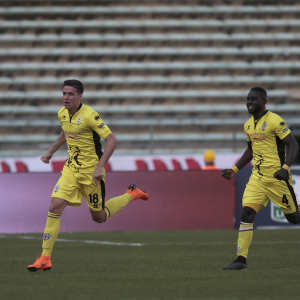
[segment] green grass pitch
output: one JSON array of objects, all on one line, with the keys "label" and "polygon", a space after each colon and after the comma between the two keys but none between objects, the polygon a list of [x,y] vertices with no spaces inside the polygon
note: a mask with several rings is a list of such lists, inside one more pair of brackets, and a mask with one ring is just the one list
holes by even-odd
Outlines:
[{"label": "green grass pitch", "polygon": [[255,230],[248,260],[249,271],[223,271],[222,267],[230,263],[235,257],[236,242],[238,232],[234,230],[204,231],[177,231],[147,232],[61,233],[52,253],[52,269],[48,272],[39,271],[35,273],[28,272],[26,268],[41,254],[41,234],[11,235],[0,235],[0,289],[1,299],[17,300],[38,299],[52,300],[65,299],[180,299],[234,299],[238,300],[245,299],[300,299],[298,288],[300,279],[299,273],[300,265],[299,259],[300,247],[299,230],[285,229],[287,230]]}]

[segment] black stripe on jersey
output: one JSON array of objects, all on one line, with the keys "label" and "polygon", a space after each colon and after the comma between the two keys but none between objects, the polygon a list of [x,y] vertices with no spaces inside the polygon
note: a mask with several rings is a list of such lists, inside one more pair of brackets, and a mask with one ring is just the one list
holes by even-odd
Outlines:
[{"label": "black stripe on jersey", "polygon": [[70,115],[70,124],[72,120],[72,118],[74,115],[75,113],[76,115],[76,112],[80,110],[82,106],[82,103],[80,103],[80,104],[76,111],[71,117]]},{"label": "black stripe on jersey", "polygon": [[256,126],[260,120],[268,111],[267,109],[262,116],[255,122],[254,116],[253,115],[254,125],[254,129],[256,129]]},{"label": "black stripe on jersey", "polygon": [[288,187],[292,197],[293,201],[295,205],[296,211],[298,210],[298,204],[297,202],[295,193],[293,188],[290,184],[288,180],[285,180],[286,183]]},{"label": "black stripe on jersey", "polygon": [[93,131],[93,138],[95,147],[95,151],[100,161],[100,157],[101,158],[103,154],[102,150],[102,146],[100,142],[100,138],[101,139],[99,135],[93,130],[92,133]]},{"label": "black stripe on jersey", "polygon": [[281,139],[277,136],[276,137],[277,150],[281,165],[282,167],[285,162],[285,145]]},{"label": "black stripe on jersey", "polygon": [[103,179],[101,179],[100,182],[101,189],[102,199],[102,209],[104,209],[105,199],[105,192],[106,194],[105,187],[105,183]]},{"label": "black stripe on jersey", "polygon": [[252,229],[243,230],[239,230],[239,232],[253,231],[253,227]]}]

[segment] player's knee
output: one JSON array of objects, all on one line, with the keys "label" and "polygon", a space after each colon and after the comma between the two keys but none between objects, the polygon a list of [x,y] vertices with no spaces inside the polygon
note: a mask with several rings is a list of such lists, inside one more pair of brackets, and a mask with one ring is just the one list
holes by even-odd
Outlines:
[{"label": "player's knee", "polygon": [[96,216],[92,216],[93,221],[97,222],[98,223],[102,223],[106,221],[106,219],[101,217]]},{"label": "player's knee", "polygon": [[254,220],[256,215],[256,211],[250,207],[246,206],[244,206],[242,213],[241,220],[242,222],[249,223],[253,223]]},{"label": "player's knee", "polygon": [[296,224],[300,223],[300,218],[290,218],[288,219],[287,217],[287,221],[292,224]]}]

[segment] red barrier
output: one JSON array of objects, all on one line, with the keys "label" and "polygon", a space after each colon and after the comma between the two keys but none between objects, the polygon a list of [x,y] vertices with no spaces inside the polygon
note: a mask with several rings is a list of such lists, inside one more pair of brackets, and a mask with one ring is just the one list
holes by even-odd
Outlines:
[{"label": "red barrier", "polygon": [[[61,224],[61,232],[129,230],[191,230],[214,229],[234,229],[234,212],[235,206],[233,181],[227,181],[222,178],[219,171],[175,171],[171,172],[157,171],[150,172],[145,171],[137,172],[108,172],[106,179],[106,200],[124,193],[129,184],[135,183],[143,190],[147,191],[151,198],[147,201],[132,201],[120,212],[103,224],[99,224],[92,221],[84,199],[80,208],[67,207],[63,213]],[[29,173],[25,174],[19,173],[0,174],[0,233],[18,233],[43,232],[46,220],[51,195],[53,188],[60,176],[60,173]]]}]

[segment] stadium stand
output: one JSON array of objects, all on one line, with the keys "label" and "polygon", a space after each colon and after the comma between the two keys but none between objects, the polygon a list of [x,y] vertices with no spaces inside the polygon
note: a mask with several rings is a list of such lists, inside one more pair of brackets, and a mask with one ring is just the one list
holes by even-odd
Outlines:
[{"label": "stadium stand", "polygon": [[[183,154],[203,153],[208,147],[223,152],[242,151],[246,144],[242,125],[249,117],[246,111],[245,100],[248,90],[254,86],[262,86],[267,90],[269,98],[268,110],[280,113],[294,132],[299,132],[300,122],[297,116],[300,109],[299,42],[300,6],[293,0],[281,1],[256,1],[218,0],[213,2],[189,0],[180,1],[154,0],[132,1],[120,0],[106,1],[82,0],[26,1],[0,1],[0,86],[0,157],[41,155],[56,138],[61,129],[56,116],[62,102],[61,88],[63,80],[74,78],[81,80],[85,87],[84,102],[98,111],[120,141],[116,154],[165,154],[172,153]],[[147,169],[147,163],[137,160],[138,169]],[[181,169],[180,163],[174,159],[173,169]],[[163,170],[164,166],[159,161],[155,162],[157,169]],[[193,162],[189,161],[191,168],[198,168]]]}]

